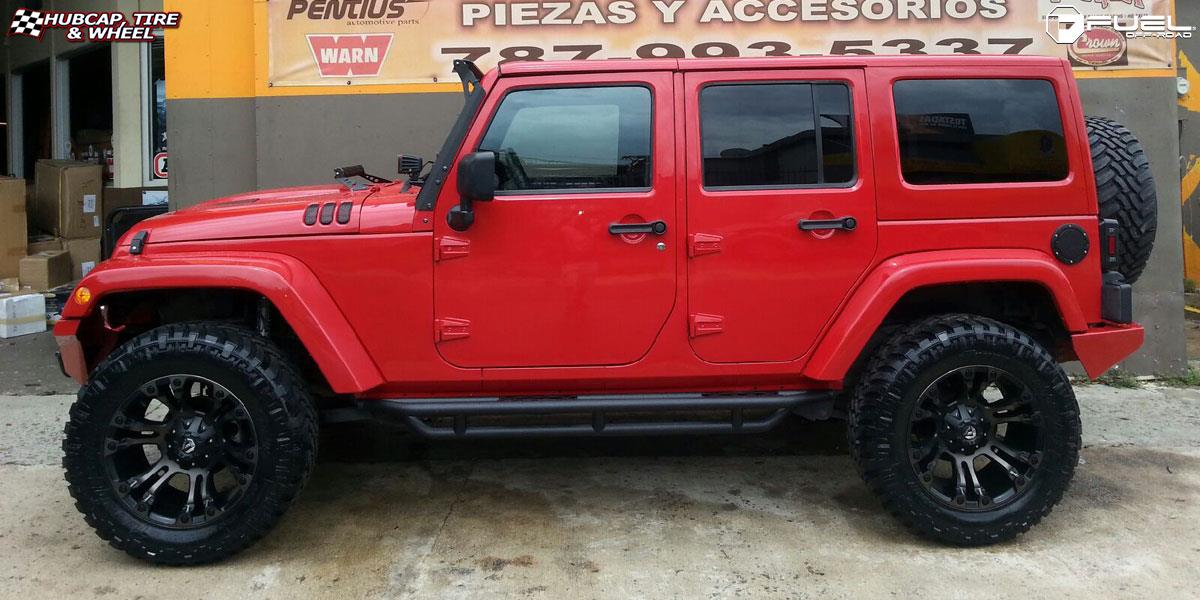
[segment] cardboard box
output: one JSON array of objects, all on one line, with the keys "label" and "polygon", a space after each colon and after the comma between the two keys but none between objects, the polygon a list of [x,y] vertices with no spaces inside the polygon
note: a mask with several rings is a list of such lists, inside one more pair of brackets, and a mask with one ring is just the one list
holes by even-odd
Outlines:
[{"label": "cardboard box", "polygon": [[103,177],[101,165],[62,160],[38,160],[35,170],[35,184],[36,190],[34,201],[30,203],[33,223],[39,228],[59,237],[70,239],[100,237],[102,230],[102,207]]},{"label": "cardboard box", "polygon": [[142,190],[138,188],[105,188],[103,195],[103,213],[102,226],[106,225],[112,213],[118,209],[130,207],[139,207],[143,205],[142,194]]},{"label": "cardboard box", "polygon": [[45,331],[47,326],[46,321],[46,307],[45,298],[40,294],[26,294],[22,295],[0,295],[0,340]]},{"label": "cardboard box", "polygon": [[70,255],[65,251],[48,251],[25,257],[20,262],[19,279],[22,286],[27,286],[36,291],[47,291],[71,281],[71,262]]},{"label": "cardboard box", "polygon": [[66,250],[70,256],[72,267],[72,280],[77,281],[85,276],[100,262],[101,248],[101,241],[98,237],[90,239],[67,240],[64,245]]},{"label": "cardboard box", "polygon": [[54,251],[63,250],[63,244],[61,239],[53,237],[39,236],[35,238],[31,237],[28,244],[26,255],[32,255],[47,251]]},{"label": "cardboard box", "polygon": [[10,178],[0,178],[0,278],[17,276],[19,269],[19,262],[25,254],[25,249],[27,232],[26,219],[25,185],[24,179]]}]

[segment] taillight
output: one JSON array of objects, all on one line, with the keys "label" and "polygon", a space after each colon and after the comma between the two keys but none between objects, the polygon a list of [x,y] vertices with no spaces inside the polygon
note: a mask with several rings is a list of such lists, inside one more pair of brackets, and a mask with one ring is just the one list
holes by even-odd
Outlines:
[{"label": "taillight", "polygon": [[1118,266],[1118,247],[1119,225],[1118,221],[1111,219],[1105,219],[1100,222],[1099,234],[1100,234],[1101,261],[1102,271],[1116,270]]}]

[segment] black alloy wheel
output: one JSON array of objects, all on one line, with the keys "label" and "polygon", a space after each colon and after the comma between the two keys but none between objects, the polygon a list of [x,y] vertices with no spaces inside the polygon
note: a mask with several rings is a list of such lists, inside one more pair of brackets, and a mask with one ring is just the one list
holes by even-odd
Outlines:
[{"label": "black alloy wheel", "polygon": [[957,510],[985,510],[999,507],[1014,501],[1026,490],[1038,473],[1042,442],[1041,415],[1033,404],[1030,389],[1007,371],[983,365],[971,365],[952,370],[929,385],[918,398],[909,427],[909,452],[912,468],[927,492],[936,500]]},{"label": "black alloy wheel", "polygon": [[199,528],[218,519],[242,500],[255,474],[258,445],[253,423],[243,403],[223,386],[201,376],[178,374],[160,377],[142,386],[128,397],[112,419],[105,444],[104,465],[114,489],[127,509],[139,519],[153,525],[174,528]]}]

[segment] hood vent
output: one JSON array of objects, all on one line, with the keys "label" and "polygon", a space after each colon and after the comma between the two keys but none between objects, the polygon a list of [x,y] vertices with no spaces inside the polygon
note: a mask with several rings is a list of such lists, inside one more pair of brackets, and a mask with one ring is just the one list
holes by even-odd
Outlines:
[{"label": "hood vent", "polygon": [[314,226],[319,220],[322,225],[329,225],[333,223],[335,219],[340,226],[349,223],[351,217],[353,206],[353,202],[346,201],[339,204],[331,202],[323,204],[311,204],[307,206],[304,214],[303,221],[306,226]]}]

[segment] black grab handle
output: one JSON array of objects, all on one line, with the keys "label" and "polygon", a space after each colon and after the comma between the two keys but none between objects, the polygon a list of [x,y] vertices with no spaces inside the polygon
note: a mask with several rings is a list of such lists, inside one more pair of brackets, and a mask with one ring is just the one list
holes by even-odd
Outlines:
[{"label": "black grab handle", "polygon": [[661,220],[644,223],[613,223],[609,225],[608,230],[611,235],[649,234],[662,235],[666,233],[667,229],[667,224]]},{"label": "black grab handle", "polygon": [[799,223],[799,229],[803,231],[837,230],[852,231],[857,228],[857,220],[853,217],[843,217],[843,218],[823,220],[801,220]]}]

